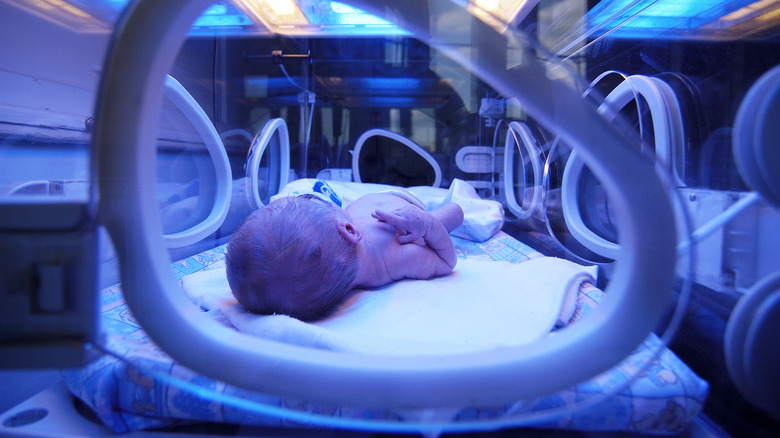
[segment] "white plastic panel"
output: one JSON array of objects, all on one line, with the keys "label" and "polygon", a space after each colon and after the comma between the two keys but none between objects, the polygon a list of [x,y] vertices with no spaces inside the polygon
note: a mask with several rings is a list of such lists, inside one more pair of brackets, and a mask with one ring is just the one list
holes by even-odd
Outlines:
[{"label": "white plastic panel", "polygon": [[459,169],[468,173],[492,173],[494,170],[494,161],[493,148],[486,146],[463,146],[456,152],[456,163]]}]

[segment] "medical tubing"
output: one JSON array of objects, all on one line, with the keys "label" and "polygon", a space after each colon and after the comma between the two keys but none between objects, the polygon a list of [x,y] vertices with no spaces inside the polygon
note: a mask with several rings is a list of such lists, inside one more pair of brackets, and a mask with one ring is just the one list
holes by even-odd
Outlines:
[{"label": "medical tubing", "polygon": [[220,139],[224,140],[233,136],[239,136],[244,138],[251,143],[253,139],[252,135],[247,130],[240,128],[234,128],[236,129],[231,129],[220,133]]},{"label": "medical tubing", "polygon": [[308,117],[306,134],[305,138],[306,148],[308,152],[308,148],[310,141],[310,135],[311,133],[313,116],[315,105],[316,100],[312,100],[310,107],[309,115]]},{"label": "medical tubing", "polygon": [[[672,314],[663,333],[659,334],[662,346],[668,346],[677,332],[685,317],[692,293],[696,275],[697,254],[693,251],[681,251],[678,244],[677,256],[678,270],[681,263],[686,268],[682,275],[682,280],[678,297]],[[658,162],[656,168],[660,178],[672,198],[678,206],[677,210],[681,216],[681,220],[675,222],[681,234],[680,240],[693,242],[694,228],[693,218],[685,206],[685,201],[681,191],[675,189],[675,176],[669,168]],[[656,354],[660,354],[660,348]],[[656,327],[655,331],[660,330]]]},{"label": "medical tubing", "polygon": [[284,75],[291,84],[299,89],[304,92],[308,92],[309,90],[301,86],[294,81],[288,73],[285,67],[281,64],[277,64]]},{"label": "medical tubing", "polygon": [[[640,139],[644,138],[644,131],[641,107],[641,101],[639,93],[635,86],[628,80],[629,76],[622,72],[615,70],[608,70],[603,72],[590,82],[587,89],[583,93],[583,97],[588,97],[594,91],[596,86],[606,77],[610,75],[617,75],[621,77],[625,83],[629,85],[634,96],[634,100],[636,103],[638,117],[639,131],[639,137]],[[619,110],[622,108],[617,108],[615,109]]]},{"label": "medical tubing", "polygon": [[[311,103],[310,109],[307,122],[304,109],[306,102],[305,101],[301,102],[300,109],[300,117],[302,122],[307,124],[306,131],[304,137],[304,149],[302,169],[305,177],[306,177],[308,170],[308,153],[314,108],[316,100],[314,98]],[[290,76],[282,63],[278,62],[277,64],[289,82],[296,87],[302,91],[300,92],[305,93],[307,101],[310,96],[314,96],[314,93],[296,83]],[[290,56],[301,57],[306,55],[288,55]],[[280,53],[280,59],[284,56]]]},{"label": "medical tubing", "polygon": [[[338,416],[298,410],[280,405],[272,405],[230,394],[214,389],[223,386],[206,387],[175,377],[169,373],[161,372],[154,368],[134,363],[131,359],[107,346],[96,343],[91,346],[104,354],[112,357],[132,368],[152,377],[157,381],[204,399],[270,418],[293,422],[308,426],[368,431],[379,431],[393,433],[429,433],[436,437],[443,432],[454,433],[496,430],[500,428],[543,426],[544,421],[596,405],[627,388],[651,366],[663,350],[663,346],[655,351],[652,357],[637,368],[634,374],[621,384],[613,386],[609,390],[593,393],[572,403],[537,411],[520,411],[533,403],[516,402],[508,406],[502,417],[479,420],[414,420],[406,418],[399,421],[372,418],[368,419]],[[423,417],[431,412],[423,412]]]}]

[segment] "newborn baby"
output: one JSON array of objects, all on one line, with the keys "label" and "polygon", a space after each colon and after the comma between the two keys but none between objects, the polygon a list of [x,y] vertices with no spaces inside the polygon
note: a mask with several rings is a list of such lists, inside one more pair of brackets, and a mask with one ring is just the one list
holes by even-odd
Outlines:
[{"label": "newborn baby", "polygon": [[404,279],[425,279],[448,274],[454,269],[457,258],[449,233],[463,222],[463,212],[458,204],[450,203],[432,211],[426,211],[421,203],[407,192],[383,192],[361,196],[344,209],[310,195],[279,199],[251,213],[232,236],[226,257],[227,276],[233,295],[247,310],[262,314],[284,314],[306,321],[315,320],[326,316],[356,288],[373,288]]}]

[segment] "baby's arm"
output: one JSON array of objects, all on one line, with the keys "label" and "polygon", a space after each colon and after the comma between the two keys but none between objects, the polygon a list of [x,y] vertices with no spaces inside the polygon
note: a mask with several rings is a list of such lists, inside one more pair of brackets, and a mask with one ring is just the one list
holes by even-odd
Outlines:
[{"label": "baby's arm", "polygon": [[431,248],[440,259],[444,262],[444,266],[435,268],[434,275],[442,275],[448,273],[455,267],[457,260],[453,244],[448,232],[448,227],[456,228],[462,221],[462,212],[459,206],[443,208],[437,209],[430,213],[410,204],[389,212],[377,209],[372,215],[376,219],[394,226],[399,232],[397,239],[401,244],[413,243],[421,238],[427,247]]},{"label": "baby's arm", "polygon": [[453,203],[448,203],[430,212],[430,214],[439,219],[449,234],[451,232],[462,224],[464,219],[464,214],[460,205]]}]

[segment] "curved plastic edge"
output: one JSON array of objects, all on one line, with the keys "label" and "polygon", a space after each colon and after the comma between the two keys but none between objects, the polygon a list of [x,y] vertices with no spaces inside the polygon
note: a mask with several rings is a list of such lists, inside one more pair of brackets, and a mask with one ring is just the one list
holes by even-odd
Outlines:
[{"label": "curved plastic edge", "polygon": [[[455,162],[459,169],[467,173],[490,173],[494,163],[493,148],[486,146],[462,146],[456,151]],[[473,160],[468,157],[473,156],[481,157],[489,157],[487,162],[483,159],[479,159]]]},{"label": "curved plastic edge", "polygon": [[[674,170],[675,166],[672,159],[673,152],[684,143],[684,136],[679,105],[670,87],[660,79],[637,75],[626,77],[605,99],[598,111],[610,120],[617,116],[617,112],[639,96],[643,97],[648,104],[653,122],[656,159],[674,174],[676,183],[681,186],[681,180]],[[562,206],[566,223],[572,235],[584,246],[595,253],[614,260],[618,255],[620,245],[603,238],[595,233],[584,223],[578,207],[578,185],[585,165],[575,150],[566,164],[561,188]]]},{"label": "curved plastic edge", "polygon": [[776,334],[780,331],[780,290],[775,290],[756,310],[753,321],[748,332],[748,338],[745,344],[746,353],[745,366],[748,371],[747,376],[747,381],[752,401],[762,407],[776,419],[780,419],[780,394],[776,391],[780,385],[780,377],[777,372],[780,362],[780,342]]},{"label": "curved plastic edge", "polygon": [[186,246],[199,241],[217,230],[226,218],[230,206],[232,187],[232,174],[228,158],[220,137],[210,120],[201,107],[179,82],[170,76],[166,76],[165,81],[164,95],[180,110],[195,128],[204,141],[215,168],[216,184],[215,202],[210,213],[205,219],[189,229],[176,233],[163,235],[168,248],[176,248]]},{"label": "curved plastic edge", "polygon": [[754,147],[759,169],[764,180],[772,193],[772,199],[780,200],[780,153],[777,146],[780,142],[780,127],[777,122],[780,117],[780,73],[775,73],[766,94],[766,98],[761,106],[759,116],[756,121],[756,140]]},{"label": "curved plastic edge", "polygon": [[362,182],[359,170],[359,157],[364,143],[372,136],[383,136],[394,140],[405,145],[423,158],[433,167],[435,176],[432,186],[437,188],[441,186],[442,174],[441,167],[431,155],[416,143],[409,139],[401,135],[391,131],[377,128],[366,131],[359,137],[355,145],[352,160],[353,179],[357,182]]},{"label": "curved plastic edge", "polygon": [[224,131],[220,134],[220,138],[224,140],[225,139],[235,136],[239,136],[244,138],[251,143],[253,141],[253,137],[250,132],[239,128]]},{"label": "curved plastic edge", "polygon": [[617,259],[620,253],[620,245],[603,238],[592,231],[584,222],[578,206],[578,185],[585,165],[574,150],[570,156],[563,175],[561,190],[561,205],[565,222],[573,237],[585,247],[599,255],[611,259]]},{"label": "curved plastic edge", "polygon": [[599,111],[611,120],[616,117],[617,112],[639,96],[643,97],[649,106],[653,124],[655,143],[655,155],[658,161],[668,169],[671,173],[675,173],[675,181],[681,185],[681,178],[673,171],[676,167],[672,153],[684,143],[684,132],[679,102],[670,86],[663,81],[657,78],[639,75],[633,75],[628,77],[615,88],[605,99],[604,103],[599,107]]},{"label": "curved plastic edge", "polygon": [[253,139],[246,165],[246,173],[248,188],[246,194],[248,203],[253,209],[258,208],[264,205],[260,196],[259,178],[259,165],[263,155],[274,134],[278,133],[280,146],[280,172],[278,184],[280,189],[287,184],[290,166],[290,149],[289,132],[285,121],[280,118],[275,118],[268,121],[258,135]]},{"label": "curved plastic edge", "polygon": [[[505,96],[519,98],[543,126],[556,126],[566,143],[582,150],[583,159],[604,181],[621,225],[621,257],[605,292],[608,298],[589,317],[549,338],[523,347],[444,357],[382,357],[329,352],[287,345],[235,332],[208,318],[188,300],[170,270],[170,261],[160,238],[162,227],[153,197],[155,180],[140,175],[156,159],[153,140],[163,81],[192,22],[211,1],[201,0],[141,0],[132,3],[110,50],[101,82],[96,131],[93,137],[101,198],[100,215],[118,251],[123,288],[128,306],[146,332],[171,357],[195,371],[230,384],[270,394],[316,402],[391,408],[413,408],[466,406],[491,406],[536,397],[577,384],[617,364],[639,345],[653,329],[671,295],[675,262],[675,231],[673,213],[666,192],[656,172],[655,163],[638,153],[620,131],[596,112],[567,82],[547,78],[542,65],[532,59],[510,72],[502,61],[506,48],[483,42],[476,48],[485,53],[479,66],[450,46],[439,46],[427,32],[429,23],[417,0],[392,0],[368,2],[348,0],[350,4],[391,20],[395,21],[470,69]],[[438,12],[467,20],[476,33],[493,31],[448,0],[435,0]]]},{"label": "curved plastic edge", "polygon": [[[520,219],[524,220],[530,218],[537,209],[541,207],[542,191],[542,171],[540,157],[534,136],[526,125],[515,121],[509,123],[509,128],[506,135],[504,153],[504,186],[507,208]],[[509,134],[516,132],[524,148],[528,154],[528,158],[532,164],[534,186],[530,205],[524,206],[520,206],[516,198],[514,188],[514,171],[513,162],[516,136]],[[524,159],[521,153],[519,158]]]},{"label": "curved plastic edge", "polygon": [[759,280],[738,302],[729,318],[724,336],[724,352],[727,369],[732,380],[743,395],[770,412],[776,418],[780,418],[780,411],[776,389],[779,379],[776,373],[777,366],[780,365],[780,353],[778,353],[777,329],[778,323],[776,317],[780,309],[780,271]]},{"label": "curved plastic edge", "polygon": [[736,165],[740,175],[746,184],[753,190],[760,193],[765,199],[776,206],[780,206],[780,187],[777,183],[780,178],[777,171],[779,167],[772,157],[766,156],[772,153],[776,154],[776,143],[763,137],[767,134],[767,129],[774,129],[774,135],[778,135],[776,125],[773,121],[771,111],[772,107],[776,112],[780,99],[780,64],[762,75],[748,91],[738,109],[734,124],[734,132],[732,138],[732,150]]}]

